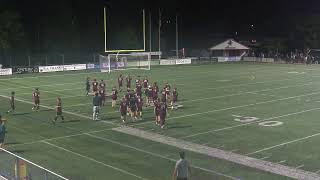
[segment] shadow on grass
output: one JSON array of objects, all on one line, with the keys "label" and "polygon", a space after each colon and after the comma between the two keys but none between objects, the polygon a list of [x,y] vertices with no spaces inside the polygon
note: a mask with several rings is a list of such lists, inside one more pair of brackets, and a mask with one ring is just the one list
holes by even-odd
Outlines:
[{"label": "shadow on grass", "polygon": [[15,113],[11,115],[13,116],[19,116],[28,115],[32,113],[30,112],[25,112],[21,113]]},{"label": "shadow on grass", "polygon": [[67,124],[68,123],[76,123],[81,121],[79,120],[67,120],[69,121],[66,121],[62,122]]}]

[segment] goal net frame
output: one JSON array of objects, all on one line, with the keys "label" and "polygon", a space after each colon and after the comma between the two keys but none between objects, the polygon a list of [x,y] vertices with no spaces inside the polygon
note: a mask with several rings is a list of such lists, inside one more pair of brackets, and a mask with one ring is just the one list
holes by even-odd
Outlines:
[{"label": "goal net frame", "polygon": [[[146,70],[150,70],[151,68],[151,53],[147,52],[136,52],[132,53],[120,54],[120,52],[115,53],[117,54],[108,54],[108,56],[100,55],[99,56],[100,68],[101,72],[106,72],[111,73],[111,71],[124,70],[135,69]],[[129,58],[127,57],[137,57],[136,60],[131,61],[127,59]],[[144,60],[141,60],[141,56],[142,57],[148,57]],[[115,61],[112,60],[116,59],[115,60]]]}]

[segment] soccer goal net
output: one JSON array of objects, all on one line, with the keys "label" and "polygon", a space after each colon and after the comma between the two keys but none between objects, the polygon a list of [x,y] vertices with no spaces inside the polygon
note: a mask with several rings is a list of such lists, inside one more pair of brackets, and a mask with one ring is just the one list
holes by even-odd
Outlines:
[{"label": "soccer goal net", "polygon": [[110,72],[114,70],[120,70],[135,69],[150,70],[150,61],[151,57],[150,53],[139,53],[125,54],[121,54],[117,53],[119,54],[110,54],[107,56],[100,55],[99,57],[100,65],[101,72]]}]

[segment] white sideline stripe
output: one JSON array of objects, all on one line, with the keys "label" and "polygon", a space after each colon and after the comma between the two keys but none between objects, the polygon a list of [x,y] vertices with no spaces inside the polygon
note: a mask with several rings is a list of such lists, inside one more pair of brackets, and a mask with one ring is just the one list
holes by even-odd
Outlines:
[{"label": "white sideline stripe", "polygon": [[260,150],[255,151],[247,154],[245,155],[250,155],[257,154],[257,153],[273,149],[279,147],[290,144],[304,140],[314,137],[319,136],[320,134],[320,133],[317,133],[315,134],[301,138],[296,139],[291,141],[286,142],[276,145],[270,147],[264,148]]},{"label": "white sideline stripe", "polygon": [[316,170],[318,171],[314,172],[318,174],[320,171],[320,170]]},{"label": "white sideline stripe", "polygon": [[22,160],[30,164],[31,164],[36,167],[52,174],[64,180],[68,180],[68,179],[60,175],[49,170],[34,163],[26,159],[11,152],[7,150],[0,148],[0,151],[3,151],[9,154]]},{"label": "white sideline stripe", "polygon": [[44,143],[51,146],[62,150],[78,156],[91,161],[104,166],[115,170],[131,176],[135,177],[139,179],[147,180],[147,179],[140,176],[134,174],[122,169],[116,167],[102,162],[82,154],[78,153],[75,152],[59,146],[48,142],[46,141],[41,141]]},{"label": "white sideline stripe", "polygon": [[218,149],[206,146],[204,146],[183,140],[165,136],[159,134],[137,129],[130,127],[123,127],[119,128],[114,128],[114,130],[120,132],[145,139],[179,148],[201,154],[211,157],[220,159],[225,160],[249,167],[276,174],[293,178],[298,179],[304,179],[304,180],[308,179],[312,180],[316,179],[320,179],[319,175],[315,173],[302,170],[262,160],[230,152],[225,151]]},{"label": "white sideline stripe", "polygon": [[8,179],[0,175],[0,180],[8,180]]},{"label": "white sideline stripe", "polygon": [[264,119],[257,121],[250,122],[237,125],[233,126],[226,127],[218,129],[214,129],[209,131],[197,133],[182,137],[181,138],[183,139],[197,136],[210,133],[212,132],[216,132],[226,130],[233,129],[233,128],[245,126],[261,122],[271,120],[290,116],[304,113],[317,110],[320,110],[320,108],[312,108],[314,109],[310,109],[297,112],[287,114],[274,117]]},{"label": "white sideline stripe", "polygon": [[[98,139],[115,144],[116,144],[120,146],[132,149],[137,151],[140,152],[147,154],[164,159],[174,162],[178,161],[176,159],[168,158],[168,154],[167,156],[163,156],[159,154],[153,153],[149,151],[148,151],[138,148],[125,144],[115,141],[105,138],[99,136],[93,135],[90,133],[86,133],[86,135],[90,136],[90,137]],[[191,167],[198,169],[215,174],[226,177],[231,179],[238,180],[238,178],[215,171],[203,168],[197,166],[191,165]]]}]

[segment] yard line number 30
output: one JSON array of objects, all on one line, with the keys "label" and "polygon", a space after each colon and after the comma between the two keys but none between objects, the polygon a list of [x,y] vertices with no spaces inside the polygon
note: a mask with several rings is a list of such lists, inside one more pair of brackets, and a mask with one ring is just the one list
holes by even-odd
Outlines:
[{"label": "yard line number 30", "polygon": [[272,127],[279,126],[283,124],[283,122],[279,121],[259,121],[259,118],[255,117],[246,116],[236,115],[231,115],[234,117],[234,121],[235,121],[243,123],[251,123],[258,122],[258,125],[268,127]]}]

